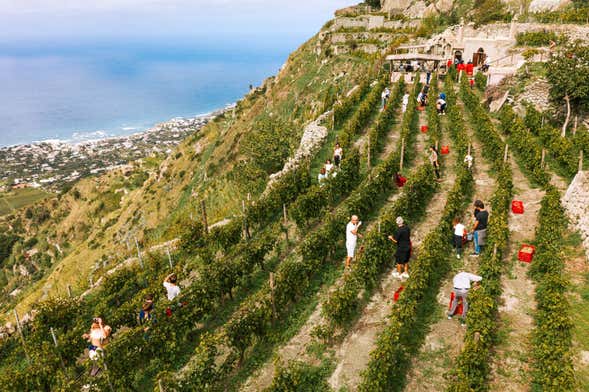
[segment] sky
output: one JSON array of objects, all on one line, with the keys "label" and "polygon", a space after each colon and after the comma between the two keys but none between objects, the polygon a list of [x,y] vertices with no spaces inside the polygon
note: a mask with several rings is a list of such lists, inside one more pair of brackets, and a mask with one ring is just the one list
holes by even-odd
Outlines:
[{"label": "sky", "polygon": [[2,29],[0,44],[6,45],[36,42],[93,41],[119,39],[128,40],[152,38],[157,40],[206,38],[239,39],[245,37],[265,36],[267,40],[285,37],[309,38],[328,20],[333,17],[334,10],[355,3],[350,0],[73,0],[0,0],[0,25]]}]

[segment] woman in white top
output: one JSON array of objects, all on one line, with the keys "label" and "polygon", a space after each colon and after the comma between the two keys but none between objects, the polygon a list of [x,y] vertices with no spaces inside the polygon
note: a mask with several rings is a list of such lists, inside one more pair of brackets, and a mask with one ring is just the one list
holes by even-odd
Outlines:
[{"label": "woman in white top", "polygon": [[346,226],[346,244],[347,256],[345,266],[346,269],[350,268],[351,262],[355,255],[355,251],[357,242],[357,236],[363,237],[358,231],[358,230],[362,223],[359,219],[357,215],[352,215],[350,222]]},{"label": "woman in white top", "polygon": [[335,165],[339,168],[343,155],[343,150],[339,143],[336,143],[335,145],[334,152],[333,156]]},{"label": "woman in white top", "polygon": [[178,285],[176,284],[177,280],[177,276],[173,273],[169,275],[168,275],[164,281],[163,284],[167,291],[167,296],[168,300],[172,301],[175,298],[180,294],[180,289]]},{"label": "woman in white top", "polygon": [[454,247],[456,250],[456,258],[460,260],[462,252],[464,238],[466,234],[466,230],[465,226],[461,223],[461,219],[457,217],[453,221],[453,226],[454,230],[453,241]]},{"label": "woman in white top", "polygon": [[324,167],[325,167],[326,174],[329,176],[330,175],[334,168],[334,166],[331,162],[331,160],[327,159]]}]

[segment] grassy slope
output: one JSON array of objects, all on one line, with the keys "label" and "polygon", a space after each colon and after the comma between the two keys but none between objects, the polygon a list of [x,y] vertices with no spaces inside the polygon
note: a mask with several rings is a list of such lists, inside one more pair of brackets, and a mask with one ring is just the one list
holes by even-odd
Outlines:
[{"label": "grassy slope", "polygon": [[[235,114],[228,114],[210,123],[201,131],[189,137],[158,166],[145,163],[136,170],[149,172],[149,177],[142,186],[129,192],[112,211],[96,213],[103,194],[120,188],[125,179],[123,173],[115,172],[99,177],[82,180],[75,188],[81,193],[82,199],[74,199],[71,191],[62,197],[57,211],[52,211],[52,219],[35,232],[53,235],[60,241],[70,243],[71,252],[58,262],[42,280],[28,287],[19,300],[18,311],[25,312],[45,295],[63,295],[69,283],[76,292],[80,292],[88,286],[89,271],[101,257],[114,257],[114,264],[132,255],[122,240],[122,234],[137,230],[137,237],[146,247],[176,237],[191,213],[198,214],[198,205],[202,198],[206,199],[210,224],[239,212],[241,197],[235,197],[239,190],[238,186],[229,174],[239,159],[239,141],[259,116],[271,114],[285,120],[301,135],[305,124],[323,111],[322,99],[327,89],[331,88],[340,93],[346,93],[366,71],[369,59],[358,56],[338,56],[326,60],[314,53],[316,36],[292,54],[283,70],[265,85],[265,91],[250,94],[240,101]],[[344,72],[344,77],[335,78]]]},{"label": "grassy slope", "polygon": [[46,198],[50,196],[50,194],[40,189],[26,188],[28,189],[20,189],[0,194],[0,216],[6,215],[11,213],[18,209],[26,207]]}]

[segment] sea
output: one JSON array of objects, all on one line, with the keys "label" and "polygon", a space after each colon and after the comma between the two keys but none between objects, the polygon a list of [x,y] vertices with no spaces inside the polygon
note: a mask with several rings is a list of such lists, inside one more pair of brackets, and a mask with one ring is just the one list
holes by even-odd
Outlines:
[{"label": "sea", "polygon": [[286,39],[223,40],[207,39],[179,41],[113,41],[68,43],[50,42],[31,44],[0,44],[0,147],[50,140],[77,141],[107,137],[128,135],[148,129],[157,123],[178,117],[194,117],[220,109],[240,99],[249,89],[250,85],[257,86],[266,78],[277,73],[291,52],[302,42],[301,37],[295,36]]}]

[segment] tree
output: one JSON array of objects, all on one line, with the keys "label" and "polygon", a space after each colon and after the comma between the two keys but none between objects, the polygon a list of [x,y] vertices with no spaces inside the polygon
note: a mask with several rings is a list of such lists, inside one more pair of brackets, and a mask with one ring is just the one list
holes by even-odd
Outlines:
[{"label": "tree", "polygon": [[566,136],[566,130],[570,121],[572,109],[578,109],[589,102],[589,46],[583,45],[581,41],[577,41],[560,48],[550,59],[547,63],[547,78],[550,84],[550,98],[557,104],[562,104],[563,100],[566,105],[566,116],[561,133],[562,137]]},{"label": "tree", "polygon": [[379,0],[366,0],[366,4],[375,9],[380,9],[381,7],[381,1]]}]

